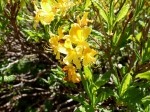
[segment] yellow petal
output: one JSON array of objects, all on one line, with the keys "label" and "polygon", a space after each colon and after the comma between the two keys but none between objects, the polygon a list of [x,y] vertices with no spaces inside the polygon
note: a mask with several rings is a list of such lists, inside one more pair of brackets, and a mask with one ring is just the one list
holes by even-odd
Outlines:
[{"label": "yellow petal", "polygon": [[84,27],[82,33],[83,40],[86,40],[91,32],[91,28],[87,27]]},{"label": "yellow petal", "polygon": [[68,50],[67,53],[68,51],[67,55],[63,60],[63,62],[67,65],[71,64],[75,55],[74,51],[72,51]]},{"label": "yellow petal", "polygon": [[45,11],[49,11],[48,12],[52,10],[52,7],[48,1],[49,0],[42,0],[41,3],[41,9]]},{"label": "yellow petal", "polygon": [[56,57],[56,59],[60,59],[60,54],[61,53],[57,52]]},{"label": "yellow petal", "polygon": [[88,27],[81,28],[79,25],[80,24],[76,24],[76,23],[72,25],[69,33],[71,41],[73,42],[71,43],[79,44],[85,41],[86,41],[86,40],[91,32],[91,29]]},{"label": "yellow petal", "polygon": [[72,64],[72,63],[76,65],[77,69],[80,69],[81,67],[80,57],[75,50],[76,49],[67,49],[67,53],[68,51],[67,55],[63,60],[63,62],[67,65]]},{"label": "yellow petal", "polygon": [[76,65],[77,69],[81,69],[81,63],[79,57],[76,56],[75,58],[74,56],[73,63]]},{"label": "yellow petal", "polygon": [[77,73],[73,75],[71,79],[73,83],[79,83],[81,81],[81,77],[79,73]]},{"label": "yellow petal", "polygon": [[66,39],[65,44],[64,42],[64,47],[71,49],[73,49],[72,44],[70,40],[71,39]]},{"label": "yellow petal", "polygon": [[65,80],[71,82],[75,83],[79,83],[81,80],[80,74],[78,73],[76,73],[76,68],[72,65],[71,64],[66,66],[62,69],[67,73],[67,77],[66,75]]},{"label": "yellow petal", "polygon": [[86,66],[95,62],[96,60],[94,56],[98,53],[96,51],[90,48],[86,48],[83,53],[83,65]]},{"label": "yellow petal", "polygon": [[41,13],[40,17],[41,15],[40,20],[43,25],[45,25],[50,24],[52,20],[53,22],[54,18],[54,13],[52,12],[45,12]]},{"label": "yellow petal", "polygon": [[70,28],[69,34],[71,37],[70,38],[73,43],[77,43],[78,41],[77,34],[80,29],[80,26],[79,25],[75,23],[76,24],[71,25],[71,30]]},{"label": "yellow petal", "polygon": [[67,50],[64,46],[64,45],[59,44],[58,49],[59,52],[65,54],[67,54]]},{"label": "yellow petal", "polygon": [[78,18],[77,20],[79,25],[82,26],[87,26],[87,25],[89,21],[88,17],[87,19],[88,15],[88,12],[85,12],[81,20]]}]

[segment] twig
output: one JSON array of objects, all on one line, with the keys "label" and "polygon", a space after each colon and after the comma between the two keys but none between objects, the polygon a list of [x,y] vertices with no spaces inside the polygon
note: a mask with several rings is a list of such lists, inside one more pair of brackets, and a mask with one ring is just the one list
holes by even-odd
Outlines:
[{"label": "twig", "polygon": [[[30,94],[21,94],[13,97],[10,101],[6,103],[2,106],[0,106],[0,109],[4,109],[10,106],[10,105],[14,103],[14,101],[18,100],[24,97],[31,96],[45,95],[48,95],[52,92],[47,91],[45,92],[36,93]],[[50,96],[54,97],[56,95],[53,94]]]},{"label": "twig", "polygon": [[8,64],[8,66],[1,68],[0,71],[3,71],[10,68],[11,67],[15,64],[19,62],[19,60],[16,60]]},{"label": "twig", "polygon": [[79,106],[81,104],[76,104],[78,105],[73,105],[69,107],[63,108],[59,111],[61,112],[66,112],[72,109],[74,109],[74,108]]},{"label": "twig", "polygon": [[54,111],[57,112],[58,112],[61,106],[63,106],[73,101],[73,99],[70,99],[65,102],[58,105],[56,110]]}]

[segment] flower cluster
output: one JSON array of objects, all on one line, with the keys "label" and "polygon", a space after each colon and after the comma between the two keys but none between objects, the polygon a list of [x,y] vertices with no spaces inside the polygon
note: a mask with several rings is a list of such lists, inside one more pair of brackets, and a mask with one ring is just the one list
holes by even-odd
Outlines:
[{"label": "flower cluster", "polygon": [[40,4],[40,8],[38,8],[36,3],[37,2],[33,1],[35,9],[35,14],[36,14],[34,18],[34,26],[35,28],[40,21],[43,25],[45,25],[50,24],[54,19],[57,14],[64,15],[65,15],[65,14],[67,10],[75,5],[73,1],[69,0],[60,0],[54,1],[56,0],[41,0]]},{"label": "flower cluster", "polygon": [[87,14],[89,13],[84,13],[84,14],[80,21],[78,17],[78,23],[75,23],[71,25],[71,28],[68,35],[65,35],[64,36],[62,27],[61,26],[58,30],[58,35],[55,35],[51,37],[49,41],[50,43],[50,45],[53,50],[55,55],[56,55],[56,59],[60,59],[60,54],[64,54],[65,56],[63,60],[63,62],[67,65],[64,67],[64,71],[67,71],[68,75],[66,79],[65,77],[66,80],[74,83],[78,83],[81,79],[80,80],[80,76],[77,72],[76,74],[77,69],[81,69],[82,66],[86,66],[91,64],[96,61],[95,57],[94,56],[98,53],[93,49],[91,49],[87,40],[88,37],[91,32],[91,28],[89,28],[86,23],[90,21],[87,18]]}]

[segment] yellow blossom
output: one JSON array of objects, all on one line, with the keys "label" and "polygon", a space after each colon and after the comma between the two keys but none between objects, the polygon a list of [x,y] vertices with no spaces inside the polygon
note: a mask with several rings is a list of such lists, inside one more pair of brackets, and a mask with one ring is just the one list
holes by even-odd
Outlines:
[{"label": "yellow blossom", "polygon": [[94,56],[98,53],[93,49],[89,48],[91,47],[86,47],[88,48],[84,49],[83,54],[83,65],[86,66],[95,62],[96,60],[96,58]]},{"label": "yellow blossom", "polygon": [[65,42],[63,31],[62,33],[62,28],[59,28],[58,31],[58,35],[52,36],[49,41],[50,43],[50,45],[54,51],[55,56],[56,54],[56,59],[60,59],[60,52],[63,53],[67,54],[66,53],[66,48],[64,46],[64,40]]},{"label": "yellow blossom", "polygon": [[48,1],[50,0],[42,0],[40,3],[41,8],[39,9],[36,5],[34,1],[33,4],[34,2],[35,11],[36,9],[35,14],[36,14],[34,18],[35,23],[34,21],[34,26],[36,29],[37,24],[40,22],[44,25],[50,24],[52,20],[53,22],[54,18],[54,17],[57,10],[58,9],[53,6],[55,6],[53,3],[53,5]]},{"label": "yellow blossom", "polygon": [[63,62],[67,65],[71,64],[72,63],[76,65],[77,69],[80,69],[81,67],[80,57],[81,57],[76,51],[75,49],[67,49],[67,55],[63,60]]},{"label": "yellow blossom", "polygon": [[70,36],[68,35],[65,36],[66,39],[64,44],[64,48],[65,47],[68,49],[73,49],[72,43],[70,39]]},{"label": "yellow blossom", "polygon": [[40,5],[41,8],[38,8],[35,2],[36,1],[33,1],[35,9],[36,10],[35,13],[36,14],[34,18],[34,25],[35,29],[37,25],[40,21],[43,25],[45,25],[52,23],[50,22],[53,21],[55,16],[58,14],[65,15],[66,11],[70,8],[75,5],[71,0],[56,0],[58,1],[52,0],[41,0]]},{"label": "yellow blossom", "polygon": [[56,59],[60,59],[60,52],[58,52],[58,50],[61,45],[59,42],[60,39],[59,36],[55,36],[51,37],[51,39],[49,41],[53,50],[54,50],[54,54],[56,55]]},{"label": "yellow blossom", "polygon": [[75,23],[71,26],[71,28],[69,33],[71,42],[78,45],[82,45],[87,46],[88,44],[86,41],[86,40],[91,32],[91,29],[88,27],[81,28],[79,24]]},{"label": "yellow blossom", "polygon": [[79,73],[76,73],[76,68],[72,65],[71,64],[66,66],[63,68],[63,71],[67,73],[67,75],[64,79],[67,81],[75,83],[79,83],[81,81],[81,77]]},{"label": "yellow blossom", "polygon": [[88,16],[88,12],[86,12],[83,14],[83,18],[82,16],[81,21],[79,17],[77,17],[77,21],[78,23],[81,27],[89,25],[88,24],[88,22],[93,22],[87,18]]},{"label": "yellow blossom", "polygon": [[66,56],[63,60],[63,62],[67,65],[72,64],[72,63],[76,65],[77,69],[80,69],[81,67],[81,63],[82,49],[78,48],[80,47],[76,48],[78,47],[73,48],[72,41],[71,43],[70,36],[69,35],[65,36],[67,37],[65,41],[64,46],[66,49],[66,53],[62,53],[65,54],[66,54]]},{"label": "yellow blossom", "polygon": [[[72,64],[74,64],[75,65],[77,69],[81,69],[81,65],[86,66],[95,62],[96,60],[94,56],[98,53],[93,49],[91,49],[88,42],[86,41],[88,37],[91,32],[91,29],[88,27],[87,26],[81,27],[81,24],[75,23],[71,25],[71,28],[69,32],[69,35],[64,35],[62,31],[62,27],[58,29],[58,34],[57,36],[53,36],[50,40],[50,42],[51,46],[54,51],[54,54],[56,54],[56,59],[60,59],[60,53],[64,54],[65,56],[63,60],[64,63],[68,66]],[[87,19],[87,15],[84,15],[83,19],[79,22],[82,23],[82,20],[83,22],[86,17]],[[83,24],[86,25],[86,23]],[[59,2],[62,0],[58,1]]]},{"label": "yellow blossom", "polygon": [[36,28],[37,24],[40,22],[44,25],[50,24],[53,19],[54,21],[54,13],[52,12],[46,12],[42,10],[38,10],[36,13],[36,15],[34,19],[35,19],[34,27]]},{"label": "yellow blossom", "polygon": [[59,9],[59,13],[60,13],[64,16],[67,10],[75,5],[71,0],[57,0],[57,6]]}]

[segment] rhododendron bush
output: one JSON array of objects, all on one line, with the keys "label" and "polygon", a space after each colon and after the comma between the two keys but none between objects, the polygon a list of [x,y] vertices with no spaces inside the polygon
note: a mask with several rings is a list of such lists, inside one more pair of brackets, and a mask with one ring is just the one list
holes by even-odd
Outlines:
[{"label": "rhododendron bush", "polygon": [[139,111],[150,112],[150,93],[149,95],[150,87],[150,16],[150,2],[147,0],[69,0],[1,0],[0,3],[0,111],[25,112],[31,111],[40,112],[91,112],[134,111]]}]

